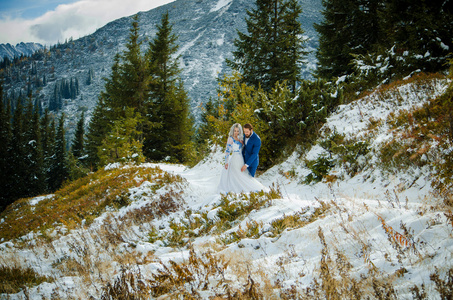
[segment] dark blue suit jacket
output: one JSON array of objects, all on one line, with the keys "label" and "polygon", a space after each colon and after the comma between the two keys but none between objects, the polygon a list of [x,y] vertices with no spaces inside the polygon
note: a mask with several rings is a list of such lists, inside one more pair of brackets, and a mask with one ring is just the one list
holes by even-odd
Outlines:
[{"label": "dark blue suit jacket", "polygon": [[250,137],[247,143],[247,145],[244,144],[243,152],[244,160],[245,164],[248,165],[248,169],[250,174],[254,177],[255,175],[256,170],[259,163],[259,152],[261,145],[261,141],[259,136],[254,132],[253,133]]}]

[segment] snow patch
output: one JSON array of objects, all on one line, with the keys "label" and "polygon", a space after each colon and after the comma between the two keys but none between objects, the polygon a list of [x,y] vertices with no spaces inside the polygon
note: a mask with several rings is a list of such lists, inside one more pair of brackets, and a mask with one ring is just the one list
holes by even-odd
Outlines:
[{"label": "snow patch", "polygon": [[210,11],[210,12],[214,12],[219,10],[223,8],[228,5],[232,5],[231,4],[233,0],[219,0],[216,4]]},{"label": "snow patch", "polygon": [[54,194],[51,194],[49,195],[36,197],[29,200],[29,204],[32,206],[36,205],[38,203],[43,200],[53,198],[54,196]]}]

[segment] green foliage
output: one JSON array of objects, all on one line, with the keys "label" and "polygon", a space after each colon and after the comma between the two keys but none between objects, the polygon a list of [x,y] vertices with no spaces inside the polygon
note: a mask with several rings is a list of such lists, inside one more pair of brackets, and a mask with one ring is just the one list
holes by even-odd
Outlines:
[{"label": "green foliage", "polygon": [[330,157],[335,156],[336,159],[335,164],[341,164],[346,170],[349,175],[354,176],[357,172],[361,171],[362,167],[363,161],[359,161],[361,157],[365,157],[370,151],[370,146],[369,142],[361,140],[351,139],[345,139],[345,135],[340,135],[335,131],[325,139],[320,141],[319,145],[328,151]]},{"label": "green foliage", "polygon": [[339,134],[335,131],[333,131],[324,139],[319,141],[318,145],[322,147],[326,152],[319,155],[316,159],[311,161],[307,160],[306,163],[311,172],[305,179],[305,183],[318,182],[326,178],[332,168],[337,165],[341,165],[349,176],[354,176],[366,166],[366,156],[370,151],[370,144],[366,141],[354,139],[346,139],[344,135]]},{"label": "green foliage", "polygon": [[5,107],[3,100],[3,81],[4,80],[0,79],[0,184],[2,192],[0,196],[0,212],[9,204],[11,197],[10,193],[12,185],[12,180],[11,175],[12,171],[9,155],[9,148],[11,144],[12,135],[10,123],[10,107]]},{"label": "green foliage", "polygon": [[113,120],[110,116],[111,112],[105,103],[104,99],[101,94],[95,107],[90,120],[88,127],[86,138],[86,152],[88,156],[84,163],[92,170],[96,170],[100,160],[98,156],[99,147],[100,147],[105,137],[110,130]]},{"label": "green foliage", "polygon": [[85,147],[85,127],[84,123],[85,119],[85,115],[83,111],[82,113],[76,127],[71,147],[71,151],[68,152],[68,159],[69,179],[72,181],[80,178],[87,175],[90,170],[87,168],[88,164],[88,161],[85,155],[86,152]]},{"label": "green foliage", "polygon": [[335,86],[321,80],[313,82],[303,81],[296,97],[292,96],[292,92],[285,83],[277,83],[272,91],[267,92],[260,88],[256,89],[241,82],[240,74],[235,73],[230,76],[225,76],[219,83],[219,98],[215,102],[211,100],[205,109],[203,117],[204,122],[200,127],[199,131],[208,131],[210,135],[205,135],[206,139],[210,138],[217,144],[224,145],[229,128],[234,123],[251,123],[254,127],[254,131],[260,136],[262,143],[260,151],[260,169],[265,169],[277,163],[287,148],[299,143],[309,143],[316,135],[318,130],[325,121],[328,115],[338,104],[342,103],[342,95]]},{"label": "green foliage", "polygon": [[66,148],[65,132],[64,125],[64,114],[62,114],[59,120],[58,125],[56,132],[55,139],[55,156],[51,160],[49,184],[50,182],[50,189],[54,191],[60,188],[64,182],[68,177],[69,173],[68,160]]},{"label": "green foliage", "polygon": [[72,152],[68,152],[68,166],[69,172],[68,176],[70,181],[73,181],[83,177],[87,175],[90,171],[88,168],[86,168],[84,164],[82,164],[78,158],[76,158]]},{"label": "green foliage", "polygon": [[307,167],[311,170],[310,174],[306,176],[305,181],[305,183],[309,184],[312,182],[320,182],[326,176],[327,176],[331,168],[335,166],[334,161],[333,159],[329,159],[328,157],[324,155],[320,155],[316,160],[306,162]]},{"label": "green foliage", "polygon": [[2,265],[0,268],[0,294],[14,294],[18,293],[25,288],[29,288],[40,285],[41,283],[48,282],[50,283],[54,281],[53,279],[45,276],[42,276],[37,273],[31,268],[12,267]]},{"label": "green foliage", "polygon": [[272,228],[270,232],[271,232],[273,236],[278,237],[286,230],[288,230],[300,228],[314,222],[324,215],[330,208],[329,204],[319,200],[320,206],[312,210],[308,208],[294,214],[288,215],[284,215],[280,218],[273,220],[271,223]]},{"label": "green foliage", "polygon": [[98,155],[100,159],[100,166],[104,166],[110,163],[119,162],[123,164],[132,163],[138,164],[144,162],[144,158],[142,151],[143,144],[138,140],[141,133],[137,128],[140,121],[140,115],[134,113],[134,109],[130,108],[126,108],[125,117],[114,122],[110,133],[106,136],[98,150]]},{"label": "green foliage", "polygon": [[38,101],[33,101],[30,97],[26,102],[25,108],[20,100],[12,113],[10,101],[0,102],[0,129],[1,133],[0,160],[0,188],[3,192],[0,198],[0,210],[4,209],[10,204],[21,197],[29,197],[53,191],[64,181],[68,179],[64,130],[64,115],[60,118],[57,137],[55,130],[55,121],[47,110],[40,119]]},{"label": "green foliage", "polygon": [[85,115],[83,111],[78,122],[76,126],[76,129],[71,147],[72,154],[78,159],[84,156],[85,154],[84,144],[85,130],[85,124],[84,126],[85,119]]},{"label": "green foliage", "polygon": [[294,93],[296,88],[296,84],[300,79],[300,65],[303,57],[308,53],[303,50],[305,41],[302,37],[304,32],[298,20],[302,10],[298,2],[294,0],[256,0],[256,7],[252,10],[247,12],[248,17],[245,21],[247,26],[247,33],[238,32],[238,37],[234,42],[236,49],[233,53],[234,61],[227,60],[227,64],[242,74],[242,81],[248,85],[263,89],[268,92],[274,87],[277,82],[287,81],[291,91]]},{"label": "green foliage", "polygon": [[375,0],[363,2],[359,2],[351,0],[324,0],[322,3],[324,7],[323,14],[323,21],[319,24],[313,25],[319,34],[319,45],[316,55],[319,62],[316,72],[320,77],[328,79],[351,73],[351,69],[350,62],[353,58],[352,54],[365,54],[372,49],[377,42],[380,36],[379,26],[377,16],[377,9],[380,1]]},{"label": "green foliage", "polygon": [[86,149],[88,156],[87,164],[92,168],[96,168],[113,160],[122,159],[124,154],[126,161],[131,160],[125,153],[118,153],[119,145],[107,147],[112,142],[111,137],[120,135],[118,125],[124,123],[129,117],[125,113],[132,108],[137,114],[136,132],[139,135],[134,135],[135,142],[128,141],[129,145],[122,143],[126,148],[120,151],[128,152],[127,148],[139,149],[147,159],[158,161],[165,160],[173,162],[188,162],[195,156],[193,144],[191,140],[193,134],[192,129],[193,122],[189,110],[189,100],[179,76],[178,58],[174,57],[178,47],[176,43],[177,38],[172,32],[172,27],[169,22],[168,13],[162,16],[161,24],[157,26],[157,35],[149,44],[148,50],[142,55],[141,50],[141,41],[139,32],[138,15],[134,17],[125,51],[115,56],[110,77],[106,79],[105,90],[100,95],[88,128]]},{"label": "green foliage", "polygon": [[278,186],[273,188],[267,193],[263,191],[246,194],[240,194],[238,198],[230,198],[234,195],[229,194],[223,195],[217,213],[216,229],[221,232],[232,228],[236,223],[240,221],[253,210],[257,210],[261,208],[270,206],[273,199],[281,198],[281,193]]},{"label": "green foliage", "polygon": [[395,78],[401,78],[417,70],[425,72],[435,72],[444,70],[449,51],[453,45],[450,33],[453,29],[452,10],[443,9],[444,3],[440,1],[427,2],[421,1],[414,3],[409,0],[402,1],[394,0],[361,2],[349,0],[323,0],[323,22],[314,25],[319,34],[319,45],[316,55],[319,62],[316,74],[323,78],[330,79],[348,75],[348,81],[355,84],[356,90],[365,90],[369,88]]},{"label": "green foliage", "polygon": [[[45,235],[47,229],[51,229],[58,225],[63,225],[69,230],[79,226],[84,218],[88,224],[105,211],[107,207],[115,209],[128,205],[130,201],[129,189],[141,185],[144,180],[154,183],[152,193],[166,185],[181,182],[181,178],[164,172],[158,168],[143,168],[132,166],[127,167],[110,170],[102,169],[65,185],[52,196],[45,199],[34,205],[30,205],[29,198],[19,199],[9,206],[0,215],[4,222],[0,223],[0,239],[9,240],[15,239],[31,232],[40,232]],[[179,208],[183,200],[175,193],[168,193],[161,196],[158,201],[150,203],[149,209],[146,213],[151,216],[160,216]]]},{"label": "green foliage", "polygon": [[429,1],[419,1],[415,2],[408,0],[386,0],[379,10],[379,20],[382,31],[382,44],[386,45],[389,50],[394,46],[394,51],[408,58],[405,68],[409,68],[413,71],[419,69],[425,72],[435,72],[447,69],[447,58],[451,56],[451,51],[453,44],[451,37],[451,33],[453,29],[453,11],[445,6],[445,2],[441,0]]},{"label": "green foliage", "polygon": [[240,224],[238,230],[228,233],[221,237],[220,239],[224,245],[232,244],[233,243],[238,242],[245,238],[256,239],[260,237],[260,229],[263,225],[253,220],[249,222],[246,222],[246,228],[244,229],[243,230]]}]

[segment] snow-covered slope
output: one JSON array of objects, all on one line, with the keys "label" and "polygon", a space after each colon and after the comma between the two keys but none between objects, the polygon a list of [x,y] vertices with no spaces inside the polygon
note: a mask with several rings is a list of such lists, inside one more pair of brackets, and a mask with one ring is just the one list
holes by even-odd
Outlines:
[{"label": "snow-covered slope", "polygon": [[[374,166],[376,156],[368,156],[361,173],[351,177],[340,165],[330,171],[336,175],[337,181],[304,184],[303,180],[310,172],[305,162],[322,154],[324,150],[319,146],[315,146],[305,154],[295,153],[283,163],[274,167],[258,177],[261,182],[280,191],[280,196],[241,194],[221,195],[215,192],[223,160],[222,149],[214,147],[210,156],[193,168],[167,164],[144,164],[140,166],[151,173],[155,166],[181,179],[157,189],[152,177],[136,176],[137,186],[128,190],[127,197],[130,204],[119,209],[109,209],[88,225],[84,222],[69,232],[64,224],[46,231],[44,240],[31,233],[16,241],[5,241],[0,245],[1,265],[31,267],[39,274],[54,278],[53,282],[45,283],[13,295],[8,299],[22,299],[25,293],[31,298],[98,298],[128,284],[128,293],[143,292],[189,294],[202,299],[232,293],[259,293],[267,299],[284,298],[319,299],[332,292],[351,299],[357,296],[395,295],[399,299],[414,298],[411,287],[423,287],[430,299],[441,299],[431,275],[436,273],[442,281],[453,267],[453,252],[452,225],[442,210],[441,200],[432,195],[429,169],[387,173]],[[410,83],[403,84],[386,95],[376,92],[340,108],[330,117],[322,130],[333,129],[350,137],[370,139],[372,151],[377,151],[380,144],[389,138],[385,121],[389,113],[417,106],[445,92],[447,80],[433,80],[425,90]],[[368,123],[370,118],[383,121],[370,138]],[[30,210],[46,198],[41,197],[29,200]],[[166,214],[159,203],[167,203],[169,208]],[[128,168],[112,164],[111,169]],[[172,289],[164,291],[167,284]]]}]

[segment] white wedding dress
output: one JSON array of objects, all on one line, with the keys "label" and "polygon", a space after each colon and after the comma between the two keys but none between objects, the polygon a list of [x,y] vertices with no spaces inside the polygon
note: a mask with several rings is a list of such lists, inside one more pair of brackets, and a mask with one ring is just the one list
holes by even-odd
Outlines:
[{"label": "white wedding dress", "polygon": [[239,142],[230,137],[228,139],[225,159],[225,163],[228,163],[228,170],[223,165],[220,180],[217,190],[222,193],[234,192],[234,193],[262,191],[263,190],[267,191],[270,190],[249,174],[248,169],[243,172],[240,170],[244,165],[244,160],[242,154],[242,149],[243,145]]}]

